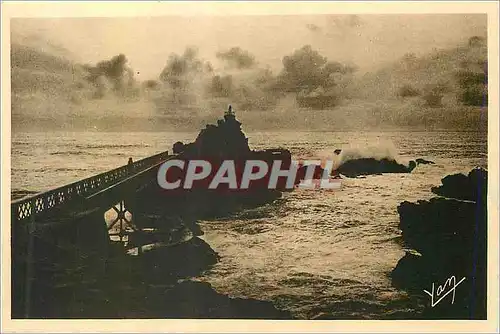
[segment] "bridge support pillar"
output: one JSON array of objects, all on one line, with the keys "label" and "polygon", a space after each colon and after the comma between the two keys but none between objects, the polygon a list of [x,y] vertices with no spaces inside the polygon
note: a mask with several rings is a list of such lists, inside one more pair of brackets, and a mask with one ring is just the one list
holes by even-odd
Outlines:
[{"label": "bridge support pillar", "polygon": [[104,215],[106,223],[109,236],[112,241],[127,242],[129,234],[137,231],[137,228],[133,222],[133,215],[132,210],[130,206],[131,200],[122,200],[105,212]]}]

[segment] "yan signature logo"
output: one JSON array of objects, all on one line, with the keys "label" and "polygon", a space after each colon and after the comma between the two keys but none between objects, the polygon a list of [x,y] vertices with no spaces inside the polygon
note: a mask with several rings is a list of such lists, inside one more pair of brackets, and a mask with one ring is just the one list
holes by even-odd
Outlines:
[{"label": "yan signature logo", "polygon": [[438,285],[436,290],[433,282],[431,291],[422,290],[431,297],[431,307],[435,306],[449,294],[452,293],[452,299],[451,304],[454,304],[456,287],[464,281],[467,277],[463,277],[457,284],[455,276],[452,276],[446,280],[443,285]]}]

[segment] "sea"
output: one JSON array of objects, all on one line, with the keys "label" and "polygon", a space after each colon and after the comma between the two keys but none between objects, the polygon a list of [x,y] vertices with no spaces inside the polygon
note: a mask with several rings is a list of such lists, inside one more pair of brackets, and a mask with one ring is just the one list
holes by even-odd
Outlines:
[{"label": "sea", "polygon": [[[436,164],[419,165],[409,174],[388,174],[342,179],[340,189],[298,189],[283,194],[282,198],[261,207],[246,210],[227,218],[199,221],[204,233],[202,237],[220,256],[219,262],[206,272],[191,279],[210,283],[217,292],[231,297],[248,298],[270,301],[279,309],[286,310],[299,319],[319,319],[327,311],[334,317],[346,319],[366,319],[407,318],[419,313],[425,305],[392,286],[389,275],[405,252],[399,228],[398,205],[404,201],[426,200],[435,196],[430,188],[440,184],[443,177],[455,173],[467,173],[474,167],[487,168],[487,134],[483,132],[422,132],[404,131],[378,132],[278,131],[246,132],[251,148],[258,149],[283,147],[290,150],[294,159],[329,159],[337,148],[366,157],[391,156],[403,163],[416,158],[431,160]],[[11,193],[13,199],[33,193],[46,191],[126,164],[130,157],[136,160],[167,150],[177,141],[190,142],[196,138],[197,132],[93,132],[47,132],[13,133],[11,151]]]}]

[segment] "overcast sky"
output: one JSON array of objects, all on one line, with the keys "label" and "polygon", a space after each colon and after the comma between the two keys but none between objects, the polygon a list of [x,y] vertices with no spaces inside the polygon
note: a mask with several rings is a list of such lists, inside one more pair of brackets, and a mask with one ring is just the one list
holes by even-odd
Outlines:
[{"label": "overcast sky", "polygon": [[310,44],[331,60],[355,63],[363,73],[385,62],[393,61],[407,52],[426,53],[436,48],[453,47],[474,35],[486,36],[486,15],[441,14],[437,15],[373,15],[269,16],[222,16],[129,18],[12,19],[11,23],[12,41],[44,48],[50,52],[62,52],[53,46],[66,48],[76,62],[93,63],[124,52],[140,80],[156,78],[164,66],[170,53],[182,53],[186,46],[197,46],[203,59],[215,60],[215,52],[237,46],[252,52],[261,64],[268,64],[275,68],[279,68],[283,56],[306,44]]}]

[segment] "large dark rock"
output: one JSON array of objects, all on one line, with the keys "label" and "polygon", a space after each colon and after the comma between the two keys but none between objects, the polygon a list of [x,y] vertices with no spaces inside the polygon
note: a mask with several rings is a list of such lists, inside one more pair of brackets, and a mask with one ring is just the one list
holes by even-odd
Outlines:
[{"label": "large dark rock", "polygon": [[418,164],[435,164],[435,162],[421,158],[417,158],[416,160],[415,158],[415,162]]},{"label": "large dark rock", "polygon": [[207,283],[200,282],[184,281],[165,293],[164,304],[170,304],[170,307],[163,307],[157,311],[169,309],[169,312],[164,312],[158,315],[165,318],[199,318],[222,319],[293,319],[292,315],[287,311],[278,310],[271,302],[252,299],[236,298],[232,298],[218,293]]},{"label": "large dark rock", "polygon": [[432,192],[440,196],[473,201],[485,201],[487,194],[487,171],[482,168],[475,168],[467,174],[469,175],[459,174],[448,175],[442,179],[442,185],[436,187],[432,187]]},{"label": "large dark rock", "polygon": [[34,227],[30,228],[29,222],[17,222],[12,225],[12,318],[22,318],[28,316],[32,318],[44,317],[48,314],[58,313],[57,297],[54,291],[57,286],[69,286],[67,279],[62,277],[72,277],[77,280],[74,284],[103,275],[109,249],[109,240],[108,233],[102,212],[98,208],[74,212],[70,211],[57,214],[53,213],[37,220]]},{"label": "large dark rock", "polygon": [[[393,285],[397,287],[408,291],[428,305],[423,315],[424,318],[486,319],[487,231],[487,211],[485,197],[478,196],[476,202],[439,198],[434,198],[428,201],[420,201],[416,203],[402,202],[398,208],[400,219],[400,227],[405,245],[410,251],[399,261],[396,267],[391,273]],[[433,282],[436,290],[439,285],[443,285],[453,275],[457,282],[464,278],[466,279],[456,288],[454,302],[452,302],[453,292],[433,307],[430,306],[431,298],[423,290],[431,291]],[[475,197],[470,193],[460,191],[460,195],[469,199]],[[440,298],[435,297],[434,302]],[[468,189],[472,192],[473,188]]]},{"label": "large dark rock", "polygon": [[139,256],[135,256],[130,259],[132,267],[132,272],[141,273],[141,281],[150,283],[155,282],[159,283],[165,282],[167,277],[174,279],[190,277],[199,275],[216,263],[219,259],[219,255],[204,241],[196,237],[188,241],[169,247],[162,247],[148,251]]},{"label": "large dark rock", "polygon": [[[174,152],[178,153],[177,159],[184,160],[186,165],[193,160],[204,160],[210,162],[211,172],[205,179],[194,181],[190,189],[183,189],[187,168],[172,167],[168,169],[166,179],[171,182],[181,180],[181,185],[178,189],[164,190],[156,183],[142,189],[135,200],[136,208],[134,212],[138,214],[154,212],[161,220],[169,220],[168,216],[179,216],[189,221],[204,218],[225,216],[246,207],[252,207],[268,203],[280,197],[282,191],[294,189],[286,186],[286,179],[282,177],[278,179],[278,183],[275,189],[268,189],[269,179],[274,162],[281,161],[281,169],[288,169],[292,163],[290,151],[285,149],[269,149],[256,151],[249,148],[248,140],[242,130],[241,125],[230,108],[216,125],[211,124],[201,131],[194,142],[186,144],[180,142],[174,143]],[[226,160],[233,161],[238,185],[240,184],[247,160],[257,160],[264,161],[268,166],[268,174],[259,180],[251,181],[248,189],[229,189],[228,184],[221,184],[215,189],[209,189],[210,184],[222,164]],[[300,183],[300,170],[295,184]],[[323,169],[318,166],[315,176]],[[157,222],[151,221],[149,225],[158,225]]]},{"label": "large dark rock", "polygon": [[385,173],[409,173],[416,167],[416,163],[412,160],[408,166],[399,163],[395,160],[386,158],[381,159],[369,158],[360,158],[345,161],[332,173],[337,174],[341,174],[348,177],[356,177],[362,175],[373,175]]},{"label": "large dark rock", "polygon": [[188,278],[200,275],[218,261],[218,254],[204,241],[198,238],[193,238],[188,241],[172,247],[163,247],[148,251],[138,256],[130,256],[118,251],[108,258],[104,272],[92,272],[87,268],[70,268],[63,265],[55,275],[59,279],[50,289],[50,293],[44,293],[45,299],[37,301],[37,305],[50,305],[51,307],[39,308],[33,318],[85,319],[108,318],[112,319],[135,318],[149,319],[154,318],[239,318],[272,319],[291,319],[289,312],[277,310],[271,302],[249,299],[232,298],[216,292],[208,283],[193,281]]},{"label": "large dark rock", "polygon": [[175,152],[182,152],[182,158],[194,158],[198,157],[205,158],[224,158],[228,159],[247,155],[251,151],[248,145],[248,140],[241,129],[241,123],[235,117],[231,110],[224,115],[224,119],[218,121],[217,125],[209,124],[199,132],[195,142],[182,146],[176,142]]},{"label": "large dark rock", "polygon": [[406,245],[418,251],[423,254],[428,254],[432,253],[434,257],[443,256],[466,253],[472,253],[474,245],[472,238],[476,229],[480,225],[484,225],[484,212],[478,208],[476,203],[467,202],[451,199],[433,198],[428,201],[418,201],[417,203],[403,202],[398,206],[398,212],[400,216],[400,227]]}]

